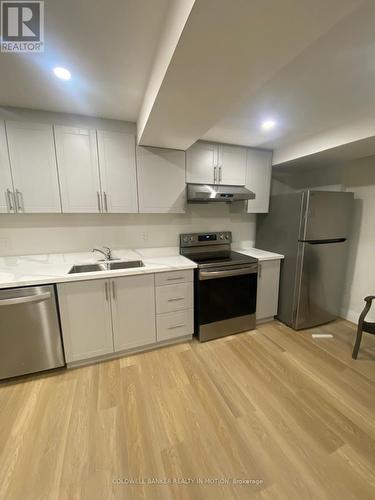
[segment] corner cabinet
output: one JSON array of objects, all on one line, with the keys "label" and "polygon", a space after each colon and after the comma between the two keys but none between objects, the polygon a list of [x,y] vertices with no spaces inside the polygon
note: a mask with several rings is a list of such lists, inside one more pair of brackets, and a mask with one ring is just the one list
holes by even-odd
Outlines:
[{"label": "corner cabinet", "polygon": [[185,151],[138,146],[137,149],[137,166],[139,197],[139,213],[184,213],[186,200],[185,165]]},{"label": "corner cabinet", "polygon": [[198,141],[189,148],[186,153],[186,181],[189,183],[199,183],[231,185],[245,185],[246,179],[246,165],[247,167],[246,157],[247,147],[223,144],[215,144],[202,141]]},{"label": "corner cabinet", "polygon": [[264,322],[272,320],[277,315],[278,309],[279,284],[280,272],[280,259],[259,261],[257,295],[257,301],[256,318],[257,322]]},{"label": "corner cabinet", "polygon": [[272,167],[272,151],[261,150],[249,148],[247,150],[246,179],[245,187],[256,193],[256,198],[247,202],[247,213],[267,213],[269,210],[269,203],[271,179]]}]

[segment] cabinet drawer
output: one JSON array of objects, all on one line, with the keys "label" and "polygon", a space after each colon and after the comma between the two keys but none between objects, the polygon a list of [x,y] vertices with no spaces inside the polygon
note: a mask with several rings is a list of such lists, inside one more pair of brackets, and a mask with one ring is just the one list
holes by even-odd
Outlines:
[{"label": "cabinet drawer", "polygon": [[185,309],[189,309],[193,307],[193,284],[189,282],[175,285],[164,286],[156,288],[156,310],[157,314],[170,312]]},{"label": "cabinet drawer", "polygon": [[158,273],[155,274],[155,286],[171,285],[176,283],[191,282],[193,281],[193,270],[189,269],[189,270],[174,271]]},{"label": "cabinet drawer", "polygon": [[162,341],[166,340],[180,337],[193,334],[193,309],[187,309],[189,310],[178,311],[170,313],[161,314],[157,316],[157,341]]}]

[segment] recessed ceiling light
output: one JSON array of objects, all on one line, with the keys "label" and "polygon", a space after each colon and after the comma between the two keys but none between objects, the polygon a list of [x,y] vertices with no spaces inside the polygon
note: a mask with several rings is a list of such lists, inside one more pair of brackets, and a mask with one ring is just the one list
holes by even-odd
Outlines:
[{"label": "recessed ceiling light", "polygon": [[273,129],[275,127],[276,123],[274,120],[267,120],[262,122],[262,129],[266,131]]},{"label": "recessed ceiling light", "polygon": [[65,68],[61,67],[55,67],[53,70],[54,73],[56,77],[57,77],[64,80],[70,80],[71,78],[71,74],[69,70]]}]

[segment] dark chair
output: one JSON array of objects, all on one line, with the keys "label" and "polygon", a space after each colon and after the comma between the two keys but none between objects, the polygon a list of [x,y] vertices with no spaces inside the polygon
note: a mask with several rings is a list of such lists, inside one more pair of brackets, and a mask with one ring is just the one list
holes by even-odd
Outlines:
[{"label": "dark chair", "polygon": [[368,322],[364,321],[371,307],[373,299],[375,301],[375,296],[369,296],[364,299],[366,304],[359,318],[358,325],[356,342],[353,350],[352,357],[353,359],[357,359],[358,352],[360,347],[363,332],[369,333],[375,335],[375,323]]}]

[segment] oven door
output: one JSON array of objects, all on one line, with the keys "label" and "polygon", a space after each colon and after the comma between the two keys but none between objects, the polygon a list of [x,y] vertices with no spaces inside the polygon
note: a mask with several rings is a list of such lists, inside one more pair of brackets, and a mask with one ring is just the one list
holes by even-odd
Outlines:
[{"label": "oven door", "polygon": [[248,330],[255,328],[256,299],[257,291],[257,281],[258,263],[245,265],[217,267],[199,270],[198,303],[198,315],[197,319],[199,340],[203,341]]}]

